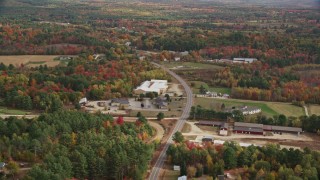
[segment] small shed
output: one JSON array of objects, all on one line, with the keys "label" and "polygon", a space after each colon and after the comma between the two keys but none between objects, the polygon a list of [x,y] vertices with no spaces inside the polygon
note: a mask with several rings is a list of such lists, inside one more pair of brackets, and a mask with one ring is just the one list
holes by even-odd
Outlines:
[{"label": "small shed", "polygon": [[174,165],[173,168],[174,171],[180,171],[181,167],[180,169],[180,166]]},{"label": "small shed", "polygon": [[223,136],[227,136],[228,134],[228,130],[229,126],[228,123],[223,123],[220,127],[219,135]]},{"label": "small shed", "polygon": [[212,136],[203,136],[202,141],[203,142],[213,142],[214,141],[214,137]]},{"label": "small shed", "polygon": [[86,97],[81,99],[80,98],[79,104],[84,106],[84,104],[85,106],[87,102],[88,102]]}]

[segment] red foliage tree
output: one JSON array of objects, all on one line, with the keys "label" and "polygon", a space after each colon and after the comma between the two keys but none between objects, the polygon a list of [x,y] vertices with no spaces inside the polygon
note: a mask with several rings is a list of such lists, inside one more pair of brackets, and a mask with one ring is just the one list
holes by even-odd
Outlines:
[{"label": "red foliage tree", "polygon": [[122,125],[124,122],[124,120],[122,116],[119,116],[116,121],[116,122],[118,125]]}]

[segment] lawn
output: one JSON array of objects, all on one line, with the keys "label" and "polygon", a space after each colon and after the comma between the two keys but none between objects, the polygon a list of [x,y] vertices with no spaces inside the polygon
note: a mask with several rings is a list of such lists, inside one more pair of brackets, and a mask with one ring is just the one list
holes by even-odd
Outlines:
[{"label": "lawn", "polygon": [[309,115],[315,114],[319,116],[320,114],[320,105],[309,105],[307,106],[309,113]]},{"label": "lawn", "polygon": [[231,88],[222,88],[218,87],[216,88],[209,88],[210,91],[224,94],[231,94]]},{"label": "lawn", "polygon": [[13,109],[9,109],[5,107],[0,107],[0,114],[11,115],[26,115],[30,113],[30,112],[25,111],[21,110]]},{"label": "lawn", "polygon": [[304,115],[304,113],[303,108],[296,106],[292,105],[289,103],[273,102],[253,101],[246,100],[228,99],[205,98],[195,98],[195,105],[201,105],[202,107],[211,108],[217,110],[221,109],[220,108],[222,103],[223,103],[227,106],[225,107],[239,106],[243,106],[243,105],[260,107],[262,111],[263,114],[271,118],[274,114],[275,115],[283,114],[287,116],[293,116],[298,117]]},{"label": "lawn", "polygon": [[223,68],[223,67],[208,63],[204,63],[188,62],[162,62],[161,64],[168,68],[181,69],[219,69]]},{"label": "lawn", "polygon": [[268,106],[273,109],[277,110],[280,114],[285,114],[283,115],[290,116],[299,117],[303,115],[305,115],[304,109],[301,107],[295,106],[289,103],[272,102],[267,102]]},{"label": "lawn", "polygon": [[201,81],[190,81],[190,83],[194,83],[194,87],[193,85],[192,90],[194,94],[199,94],[199,90],[201,85],[206,89],[212,92],[215,92],[225,94],[231,94],[231,88],[227,88],[215,87],[208,87],[210,86],[206,83]]}]

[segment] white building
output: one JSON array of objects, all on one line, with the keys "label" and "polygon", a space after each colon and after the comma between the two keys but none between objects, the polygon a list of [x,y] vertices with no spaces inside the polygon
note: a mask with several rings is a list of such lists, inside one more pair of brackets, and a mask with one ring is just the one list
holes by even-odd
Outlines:
[{"label": "white building", "polygon": [[88,101],[86,97],[81,99],[80,98],[79,104],[81,105],[85,105]]},{"label": "white building", "polygon": [[257,59],[255,58],[233,58],[233,61],[231,62],[236,63],[251,63],[255,61],[257,61]]},{"label": "white building", "polygon": [[158,80],[152,79],[151,81],[147,81],[143,82],[140,86],[135,89],[134,92],[136,94],[144,94],[150,92],[155,92],[159,94],[161,94],[165,93],[168,88],[168,84],[167,80]]},{"label": "white building", "polygon": [[178,180],[187,180],[187,176],[180,176],[182,177],[178,177]]}]

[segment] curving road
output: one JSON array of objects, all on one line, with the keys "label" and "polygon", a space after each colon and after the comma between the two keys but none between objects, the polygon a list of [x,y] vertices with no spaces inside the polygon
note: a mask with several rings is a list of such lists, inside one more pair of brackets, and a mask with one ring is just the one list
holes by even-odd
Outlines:
[{"label": "curving road", "polygon": [[187,102],[183,111],[182,115],[176,124],[175,128],[174,129],[170,135],[170,137],[166,143],[162,151],[153,168],[149,177],[150,180],[154,180],[159,179],[159,175],[160,173],[166,157],[166,152],[170,144],[172,144],[173,140],[172,139],[173,134],[181,130],[186,120],[189,116],[190,112],[193,102],[193,96],[191,88],[188,85],[182,78],[175,73],[164,67],[159,64],[153,62],[151,63],[163,69],[167,72],[172,76],[177,79],[184,88],[187,96]]}]

